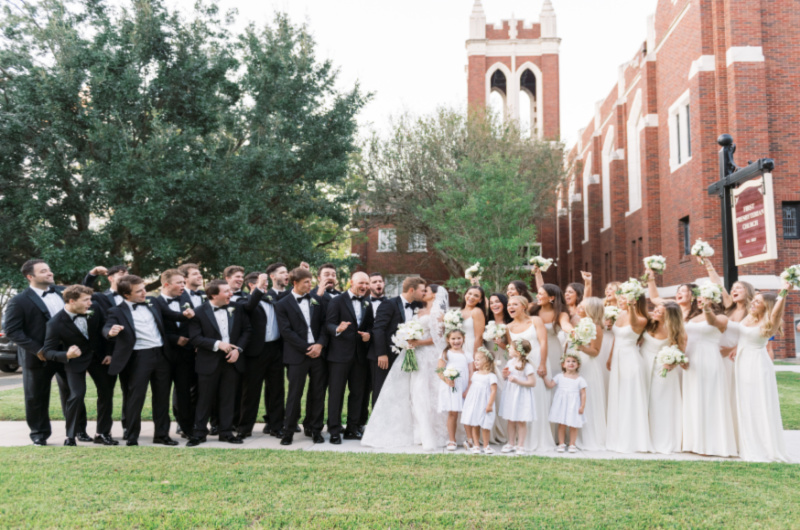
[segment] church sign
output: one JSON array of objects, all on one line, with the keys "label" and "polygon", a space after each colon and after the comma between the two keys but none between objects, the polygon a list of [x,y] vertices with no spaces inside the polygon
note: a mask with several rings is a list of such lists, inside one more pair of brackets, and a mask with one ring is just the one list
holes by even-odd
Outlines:
[{"label": "church sign", "polygon": [[736,266],[749,264],[777,258],[777,246],[773,195],[771,173],[765,173],[762,178],[757,178],[746,182],[732,190],[732,212],[734,235],[735,261]]}]

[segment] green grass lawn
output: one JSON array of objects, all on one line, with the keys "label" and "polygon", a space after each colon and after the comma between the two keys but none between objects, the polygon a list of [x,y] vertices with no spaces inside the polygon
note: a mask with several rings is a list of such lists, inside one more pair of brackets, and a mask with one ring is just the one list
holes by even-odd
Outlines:
[{"label": "green grass lawn", "polygon": [[23,447],[0,449],[3,465],[0,469],[0,519],[2,527],[254,527],[399,527],[520,528],[582,526],[759,528],[795,527],[800,517],[795,498],[800,487],[800,466],[716,462],[606,461],[536,458],[490,458],[461,455],[399,455],[345,454],[260,450],[235,451],[144,448],[76,449]]}]

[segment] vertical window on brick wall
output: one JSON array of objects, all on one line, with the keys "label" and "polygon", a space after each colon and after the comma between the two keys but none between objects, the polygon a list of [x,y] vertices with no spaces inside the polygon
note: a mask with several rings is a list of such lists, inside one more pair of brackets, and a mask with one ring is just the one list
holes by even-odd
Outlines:
[{"label": "vertical window on brick wall", "polygon": [[425,234],[419,233],[413,233],[409,236],[408,247],[408,252],[427,252],[427,239]]},{"label": "vertical window on brick wall", "polygon": [[798,215],[800,212],[800,202],[783,202],[782,206],[783,228],[783,235],[784,239],[800,239],[800,225],[798,225]]},{"label": "vertical window on brick wall", "polygon": [[687,149],[687,157],[691,159],[692,153],[692,146],[691,131],[690,127],[691,119],[690,105],[688,103],[685,107],[686,127],[686,133],[687,141],[686,139]]},{"label": "vertical window on brick wall", "polygon": [[690,227],[690,220],[688,216],[679,220],[680,238],[681,243],[683,248],[683,255],[690,255],[692,246],[691,242]]},{"label": "vertical window on brick wall", "polygon": [[396,245],[396,229],[379,229],[378,246],[377,252],[396,252],[397,248]]},{"label": "vertical window on brick wall", "polygon": [[637,241],[632,239],[631,244],[630,263],[630,267],[629,276],[636,276],[637,265],[636,258],[638,254],[637,251]]},{"label": "vertical window on brick wall", "polygon": [[670,153],[670,170],[674,171],[681,166],[690,160],[692,155],[691,142],[691,130],[690,93],[688,90],[669,108],[668,114]]},{"label": "vertical window on brick wall", "polygon": [[638,240],[638,250],[637,261],[638,267],[643,267],[643,258],[644,260],[643,253],[643,239],[641,236]]}]

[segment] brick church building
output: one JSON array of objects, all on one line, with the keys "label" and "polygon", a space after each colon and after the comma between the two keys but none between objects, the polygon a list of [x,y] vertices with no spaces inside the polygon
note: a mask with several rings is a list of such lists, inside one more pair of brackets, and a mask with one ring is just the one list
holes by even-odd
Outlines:
[{"label": "brick church building", "polygon": [[[558,260],[545,279],[562,286],[580,279],[580,269],[593,271],[597,290],[609,281],[641,276],[643,256],[664,254],[669,267],[658,279],[661,295],[672,297],[680,284],[705,279],[705,270],[688,253],[697,237],[706,240],[718,251],[712,261],[722,273],[720,200],[705,190],[719,179],[719,134],[731,133],[737,146],[736,162],[740,167],[763,156],[775,159],[773,182],[778,259],[739,267],[739,279],[752,283],[758,289],[779,289],[779,273],[790,264],[800,263],[800,151],[795,140],[800,121],[800,14],[793,0],[658,0],[648,23],[646,42],[630,44],[637,52],[619,67],[618,82],[596,106],[565,158],[571,172],[554,200],[553,215],[539,224],[541,254]],[[469,104],[499,107],[507,119],[515,119],[533,136],[546,140],[559,140],[559,46],[552,0],[544,0],[538,23],[512,19],[487,24],[480,0],[476,0],[470,17],[467,76]],[[377,270],[397,279],[415,273],[434,281],[444,281],[449,274],[418,238],[396,242],[389,226],[373,229],[353,247],[367,271]],[[790,293],[785,322],[786,341],[775,341],[776,357],[795,357],[795,337],[800,314],[800,293]]]}]

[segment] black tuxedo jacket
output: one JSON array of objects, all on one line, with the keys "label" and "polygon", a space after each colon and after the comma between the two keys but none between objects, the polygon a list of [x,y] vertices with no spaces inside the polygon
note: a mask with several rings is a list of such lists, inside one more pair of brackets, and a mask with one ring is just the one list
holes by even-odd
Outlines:
[{"label": "black tuxedo jacket", "polygon": [[[196,316],[188,324],[191,345],[196,346],[195,371],[199,374],[211,374],[216,370],[220,362],[227,362],[225,358],[227,354],[221,350],[213,351],[215,342],[222,340],[222,336],[214,314],[214,309],[209,302],[204,302],[196,311]],[[251,327],[246,312],[236,304],[229,304],[224,311],[227,315],[230,343],[244,349],[249,340],[251,333]],[[235,367],[240,373],[244,373],[245,368],[243,352],[240,351]]]},{"label": "black tuxedo jacket", "polygon": [[[29,369],[43,368],[47,363],[38,359],[37,353],[41,351],[45,340],[47,323],[51,318],[49,311],[41,296],[36,293],[32,288],[28,287],[10,300],[5,312],[3,328],[7,336],[17,345],[19,363]],[[56,286],[57,296],[61,297],[64,287]]]},{"label": "black tuxedo jacket", "polygon": [[245,355],[251,357],[259,355],[263,346],[267,328],[269,323],[267,314],[264,308],[260,302],[264,301],[270,304],[275,308],[280,299],[284,297],[287,292],[278,293],[272,289],[268,289],[266,293],[258,289],[254,289],[250,294],[248,299],[242,306],[249,315],[252,331],[249,342],[245,350]]},{"label": "black tuxedo jacket", "polygon": [[[93,362],[101,363],[107,353],[107,342],[104,338],[102,331],[105,320],[103,311],[96,309],[87,318],[88,340],[81,332],[73,320],[65,310],[59,311],[47,324],[47,330],[43,350],[46,360],[64,363],[67,372],[78,373],[86,371]],[[67,350],[74,345],[78,346],[81,351],[81,356],[70,360],[67,359]]]},{"label": "black tuxedo jacket", "polygon": [[[379,306],[377,313],[374,318],[373,330],[371,343],[368,354],[368,359],[375,360],[381,356],[388,356],[392,351],[392,337],[396,332],[399,324],[405,322],[405,313],[404,300],[399,296],[397,297],[385,299]],[[422,305],[415,302],[411,306],[416,309]]]},{"label": "black tuxedo jacket", "polygon": [[[194,348],[189,345],[180,346],[177,341],[182,337],[189,338],[188,324],[185,323],[179,326],[177,321],[169,319],[164,319],[164,327],[166,334],[166,340],[169,344],[172,352],[174,356],[182,355],[192,357],[194,354]],[[172,312],[167,303],[161,295],[155,298],[155,303],[159,305],[162,312]],[[181,313],[187,303],[192,307],[191,300],[185,292],[178,298]]]},{"label": "black tuxedo jacket", "polygon": [[[279,330],[283,342],[284,364],[300,364],[305,360],[308,347],[313,345],[307,341],[308,326],[298,303],[293,294],[283,297],[275,307]],[[321,344],[324,348],[327,344],[328,338],[325,325],[326,302],[321,298],[312,293],[311,297],[310,310],[311,331],[315,339],[315,344]],[[316,305],[312,302],[316,300]]]},{"label": "black tuxedo jacket", "polygon": [[[125,368],[132,353],[136,342],[136,337],[133,319],[130,308],[123,302],[118,306],[111,308],[107,316],[106,322],[103,328],[103,336],[114,343],[112,350],[112,359],[109,368],[109,375],[117,375]],[[157,304],[152,297],[147,297],[148,306],[137,310],[149,310],[153,314],[157,328],[161,335],[164,355],[171,363],[175,360],[167,336],[164,320],[169,319],[184,322],[189,320],[180,313],[162,309],[162,305]],[[115,337],[108,337],[109,330],[115,325],[120,325],[125,328]]]},{"label": "black tuxedo jacket", "polygon": [[[371,304],[366,298],[362,303],[362,321],[359,327],[349,291],[336,297],[328,304],[326,312],[326,330],[329,337],[328,348],[326,355],[327,360],[331,362],[351,362],[354,358],[361,363],[365,363],[369,344],[361,339],[357,331],[372,333],[373,319]],[[348,322],[352,323],[337,337],[336,330],[341,322]]]},{"label": "black tuxedo jacket", "polygon": [[93,307],[96,307],[100,309],[107,315],[111,308],[115,307],[117,305],[115,299],[115,293],[109,289],[101,293],[95,293],[92,295]]},{"label": "black tuxedo jacket", "polygon": [[[326,303],[329,303],[336,298],[337,298],[343,293],[334,288],[325,291],[322,298]],[[313,294],[316,294],[316,291],[313,291]]]}]

